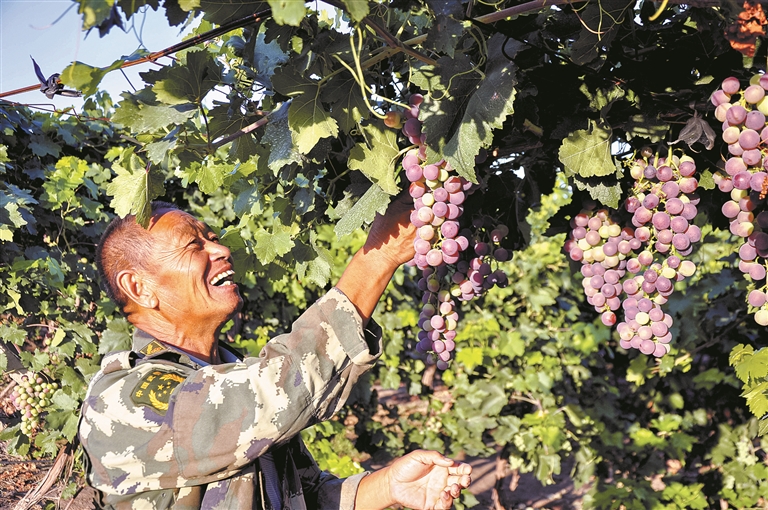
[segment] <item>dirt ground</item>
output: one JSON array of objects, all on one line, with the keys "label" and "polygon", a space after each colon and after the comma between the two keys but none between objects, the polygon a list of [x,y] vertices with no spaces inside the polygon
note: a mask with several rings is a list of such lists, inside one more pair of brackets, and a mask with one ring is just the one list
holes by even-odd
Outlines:
[{"label": "dirt ground", "polygon": [[[485,458],[468,457],[460,459],[473,465],[473,482],[469,490],[475,495],[479,502],[474,510],[490,510],[547,509],[553,510],[580,509],[582,491],[576,490],[568,477],[556,477],[556,485],[542,486],[532,475],[513,473],[499,457]],[[56,459],[22,459],[7,454],[4,443],[0,442],[0,510],[13,510],[42,509],[44,501],[56,501],[59,510],[95,510],[93,492],[90,488],[81,486],[73,498],[64,499],[60,496],[65,485],[57,481],[71,471],[71,457],[67,451],[62,451]],[[396,406],[404,412],[408,412],[415,401],[403,391],[380,391],[380,400],[387,405]],[[0,402],[0,430],[15,422],[12,409]],[[564,466],[563,472],[568,472],[570,466]],[[0,385],[0,394],[6,388]]]}]

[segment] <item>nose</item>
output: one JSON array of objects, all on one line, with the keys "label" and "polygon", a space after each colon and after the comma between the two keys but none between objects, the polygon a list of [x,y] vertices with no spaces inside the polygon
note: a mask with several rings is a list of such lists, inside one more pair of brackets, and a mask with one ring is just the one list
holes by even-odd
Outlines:
[{"label": "nose", "polygon": [[231,252],[228,247],[224,245],[217,242],[211,241],[206,241],[206,248],[211,255],[212,260],[227,259],[227,260],[231,259]]}]

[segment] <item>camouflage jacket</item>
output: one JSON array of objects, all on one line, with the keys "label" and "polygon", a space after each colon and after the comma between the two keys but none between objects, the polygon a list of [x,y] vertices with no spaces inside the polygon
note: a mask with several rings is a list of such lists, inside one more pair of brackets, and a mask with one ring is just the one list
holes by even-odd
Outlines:
[{"label": "camouflage jacket", "polygon": [[257,459],[268,449],[273,452],[286,510],[323,509],[352,509],[361,474],[342,480],[321,471],[300,440],[300,430],[331,417],[343,405],[358,377],[370,368],[381,353],[381,330],[372,320],[364,332],[361,320],[352,303],[336,288],[321,298],[294,323],[291,332],[272,339],[258,356],[220,365],[202,366],[190,357],[138,330],[134,337],[133,350],[111,353],[103,358],[101,369],[91,380],[82,409],[79,435],[90,464],[89,482],[103,494],[105,505],[119,509],[270,509]]}]

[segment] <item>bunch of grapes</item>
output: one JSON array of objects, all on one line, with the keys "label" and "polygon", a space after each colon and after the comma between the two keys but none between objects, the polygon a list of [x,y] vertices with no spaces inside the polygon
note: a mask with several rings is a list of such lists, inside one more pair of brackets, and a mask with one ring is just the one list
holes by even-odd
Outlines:
[{"label": "bunch of grapes", "polygon": [[764,200],[768,194],[768,159],[766,155],[766,141],[768,137],[768,99],[765,94],[768,89],[768,75],[756,75],[750,81],[749,85],[743,89],[740,80],[734,77],[726,78],[719,89],[712,94],[711,99],[716,108],[715,117],[722,122],[722,138],[728,145],[728,153],[724,168],[725,173],[719,172],[715,174],[715,182],[721,191],[730,195],[722,207],[722,213],[729,219],[731,233],[745,240],[739,248],[739,269],[753,281],[747,299],[757,323],[764,326],[768,325],[768,285],[766,281],[766,259],[768,255],[768,211]]},{"label": "bunch of grapes", "polygon": [[40,424],[40,415],[51,402],[51,397],[58,387],[57,383],[47,383],[44,378],[38,375],[26,376],[25,374],[20,385],[14,388],[11,395],[14,406],[20,411],[22,419],[21,426],[21,432],[30,437],[39,428]]},{"label": "bunch of grapes", "polygon": [[[427,164],[425,138],[421,131],[421,123],[418,119],[419,107],[424,98],[419,94],[413,94],[409,100],[410,108],[404,112],[403,134],[416,146],[405,154],[402,163],[414,203],[411,220],[417,231],[414,247],[416,253],[412,262],[423,273],[417,285],[423,292],[420,318],[417,351],[427,354],[427,363],[436,365],[441,370],[447,368],[455,349],[456,328],[459,320],[457,301],[466,301],[479,296],[494,286],[504,287],[509,282],[504,271],[492,265],[511,259],[511,253],[499,245],[510,231],[505,225],[496,225],[492,218],[481,216],[474,218],[470,228],[462,228],[461,220],[466,196],[474,190],[472,183],[457,174],[445,160]],[[396,127],[402,120],[398,112],[391,112],[385,124]]]},{"label": "bunch of grapes", "polygon": [[672,324],[672,317],[663,311],[662,306],[674,290],[674,283],[694,274],[696,265],[682,258],[692,253],[693,244],[701,240],[701,229],[691,222],[697,214],[698,197],[695,193],[699,184],[694,176],[696,169],[693,159],[689,157],[652,158],[652,154],[646,154],[633,162],[629,173],[636,181],[624,206],[631,215],[632,228],[623,227],[604,209],[594,212],[584,211],[573,218],[570,238],[565,247],[571,259],[582,263],[583,287],[589,303],[599,312],[603,323],[611,327],[617,322],[616,311],[623,309],[625,320],[617,325],[621,346],[626,349],[634,347],[643,353],[660,357],[667,353],[672,336],[669,330]]}]

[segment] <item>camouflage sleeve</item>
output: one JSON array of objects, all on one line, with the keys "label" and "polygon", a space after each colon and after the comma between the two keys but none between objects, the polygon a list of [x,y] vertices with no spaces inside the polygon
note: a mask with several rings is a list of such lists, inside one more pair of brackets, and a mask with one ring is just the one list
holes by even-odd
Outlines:
[{"label": "camouflage sleeve", "polygon": [[80,432],[83,443],[93,462],[92,474],[94,486],[103,490],[135,492],[201,484],[229,477],[275,444],[282,444],[308,426],[331,417],[344,402],[359,376],[373,365],[381,352],[380,328],[371,321],[366,332],[353,305],[340,291],[333,289],[305,312],[293,325],[291,332],[275,338],[267,344],[260,357],[248,358],[243,362],[205,367],[199,370],[158,362],[139,363],[129,370],[109,371],[107,366],[92,382],[83,410]]},{"label": "camouflage sleeve", "polygon": [[295,442],[295,446],[291,455],[300,479],[304,498],[307,508],[313,508],[321,510],[354,510],[357,492],[360,482],[369,472],[367,471],[345,478],[341,479],[330,473],[321,471],[319,467],[299,436]]}]

